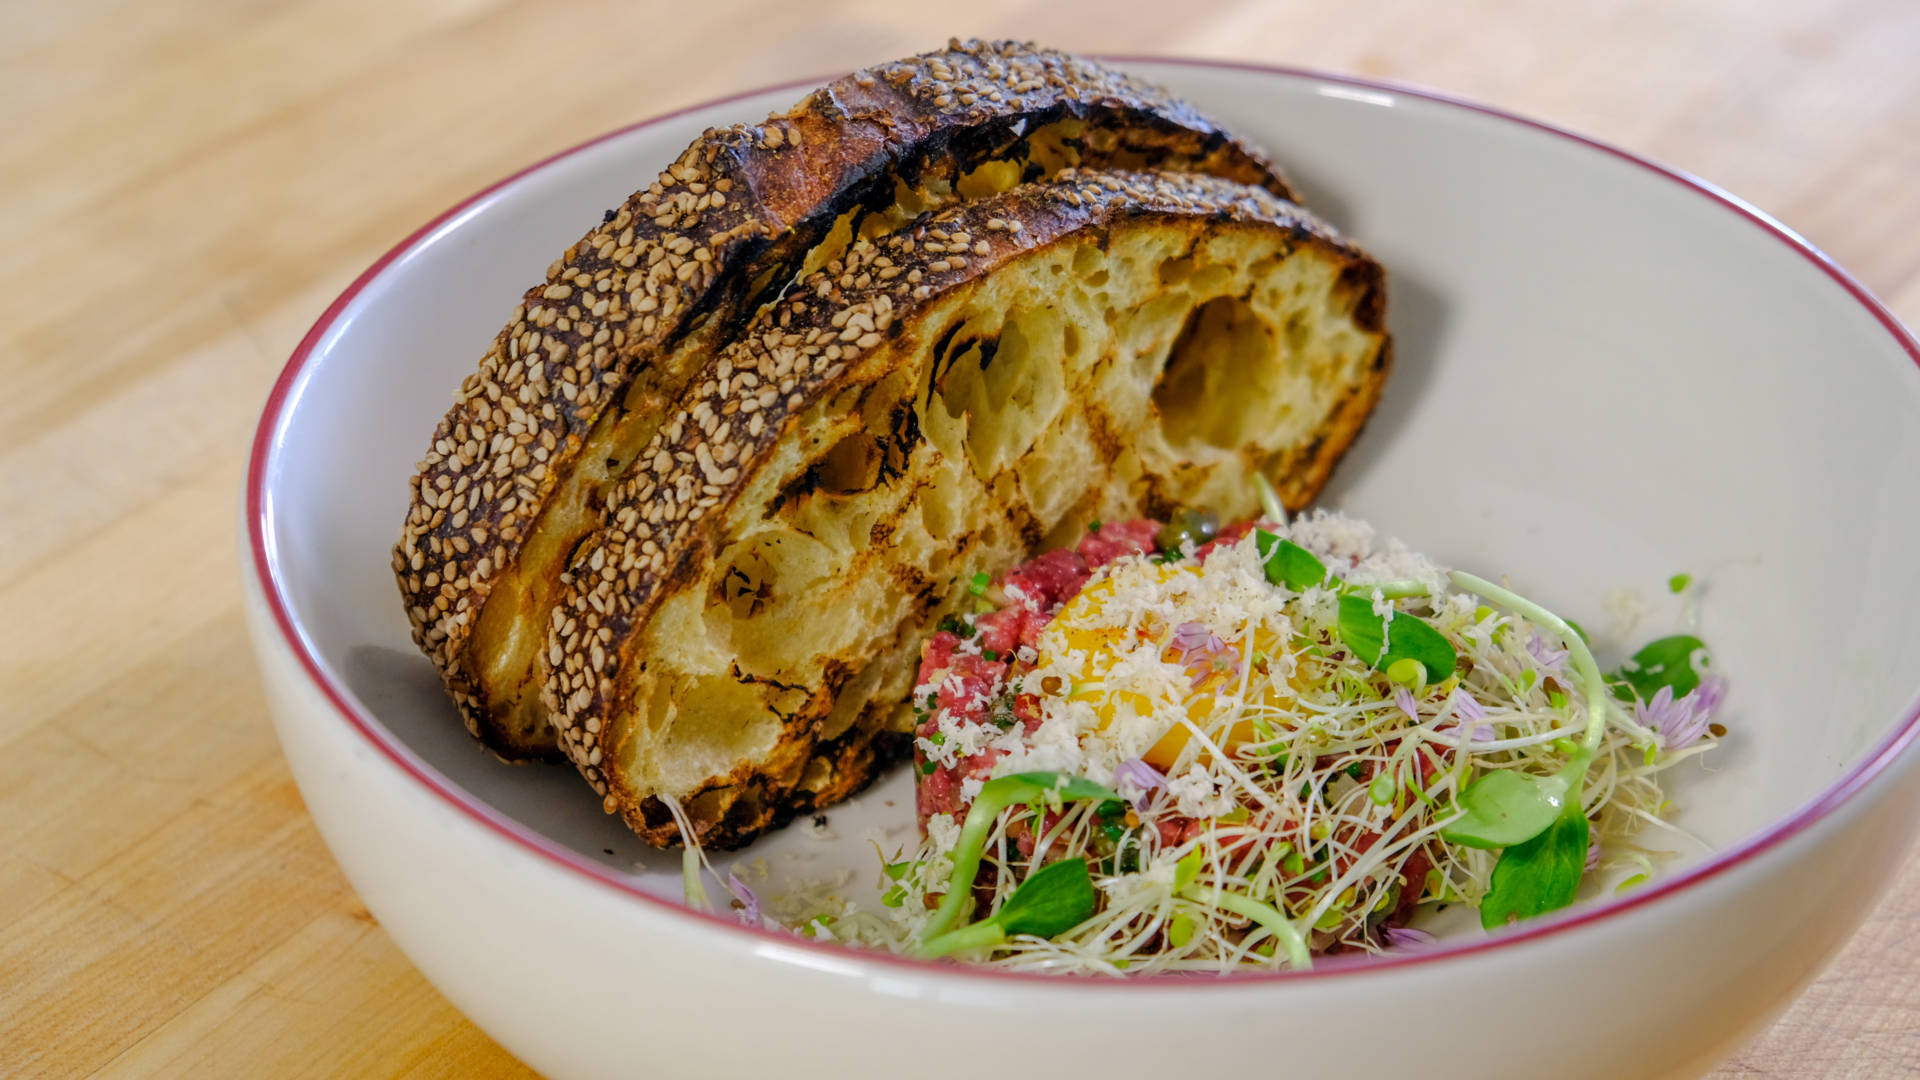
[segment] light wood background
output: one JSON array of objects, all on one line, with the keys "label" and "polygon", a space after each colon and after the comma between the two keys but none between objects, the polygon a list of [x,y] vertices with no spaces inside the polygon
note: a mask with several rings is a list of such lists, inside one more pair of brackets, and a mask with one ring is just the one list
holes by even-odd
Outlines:
[{"label": "light wood background", "polygon": [[[1912,0],[1656,0],[1264,3],[1257,0],[1021,0],[553,5],[523,0],[181,0],[0,3],[0,696],[0,1076],[522,1076],[526,1071],[464,1019],[407,964],[341,878],[311,825],[270,733],[239,615],[233,522],[250,433],[268,386],[306,327],[363,266],[438,210],[520,165],[646,115],[786,77],[830,73],[935,46],[953,34],[1028,37],[1078,50],[1151,51],[1278,61],[1427,84],[1569,125],[1702,174],[1774,213],[1835,256],[1911,323],[1920,322],[1920,9]],[[1725,1077],[1920,1075],[1920,860],[1912,860],[1890,899],[1804,999],[1716,1074]]]}]

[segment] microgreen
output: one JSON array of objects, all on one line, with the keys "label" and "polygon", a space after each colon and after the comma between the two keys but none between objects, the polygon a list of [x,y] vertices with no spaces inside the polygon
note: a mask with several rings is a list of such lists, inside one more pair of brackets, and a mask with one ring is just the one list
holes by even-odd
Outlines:
[{"label": "microgreen", "polygon": [[997,778],[984,784],[970,808],[951,856],[953,868],[945,896],[921,934],[923,946],[946,933],[958,919],[971,891],[991,828],[1003,810],[1019,804],[1035,804],[1057,809],[1066,802],[1122,800],[1121,794],[1088,780],[1052,772],[1029,772]]},{"label": "microgreen", "polygon": [[1320,559],[1302,547],[1271,532],[1256,529],[1255,544],[1269,582],[1300,592],[1316,587],[1329,587],[1341,593],[1337,629],[1341,640],[1358,658],[1407,686],[1419,681],[1405,661],[1414,661],[1432,683],[1451,676],[1458,660],[1452,643],[1425,621],[1400,611],[1384,616],[1374,610],[1374,594],[1387,598],[1426,594],[1426,587],[1410,582],[1354,586],[1331,573]]},{"label": "microgreen", "polygon": [[1275,490],[1265,476],[1255,473],[1254,482],[1262,505],[1263,513],[1266,519],[1280,525],[1285,525],[1288,521],[1288,515]]},{"label": "microgreen", "polygon": [[1670,592],[1674,594],[1679,594],[1685,591],[1690,585],[1692,581],[1691,575],[1686,573],[1678,573],[1669,578],[1668,585]]},{"label": "microgreen", "polygon": [[1438,682],[1452,673],[1457,663],[1457,655],[1451,643],[1428,623],[1414,616],[1398,612],[1385,619],[1374,611],[1373,602],[1368,596],[1349,593],[1340,597],[1338,627],[1342,640],[1360,660],[1378,669],[1387,669],[1400,660],[1409,659],[1419,663],[1431,681]]},{"label": "microgreen", "polygon": [[1195,921],[1190,913],[1180,912],[1170,920],[1167,933],[1169,944],[1175,948],[1184,948],[1191,940],[1196,928]]},{"label": "microgreen", "polygon": [[1626,701],[1634,697],[1650,702],[1662,687],[1671,687],[1673,699],[1683,698],[1699,686],[1702,674],[1694,665],[1694,656],[1704,654],[1704,644],[1693,635],[1681,634],[1661,638],[1647,644],[1609,678],[1616,697]]},{"label": "microgreen", "polygon": [[1574,673],[1580,681],[1588,709],[1588,728],[1563,767],[1551,776],[1539,777],[1506,770],[1487,772],[1467,786],[1456,799],[1465,815],[1442,830],[1443,839],[1473,847],[1504,847],[1482,905],[1483,924],[1491,927],[1570,904],[1583,874],[1590,830],[1579,799],[1587,770],[1597,752],[1605,727],[1605,684],[1586,642],[1564,620],[1536,603],[1475,576],[1456,572],[1449,576],[1456,586],[1513,609],[1540,627],[1563,638]]},{"label": "microgreen", "polygon": [[1093,915],[1099,896],[1092,883],[1086,859],[1076,857],[1051,863],[1032,873],[989,918],[941,935],[924,938],[918,952],[922,957],[933,958],[964,950],[991,948],[1018,934],[1049,938],[1069,930]]},{"label": "microgreen", "polygon": [[1489,771],[1462,790],[1457,801],[1464,815],[1440,831],[1443,840],[1464,846],[1485,849],[1512,847],[1524,843],[1548,829],[1563,810],[1569,793],[1569,778],[1563,771],[1544,778],[1510,769]]},{"label": "microgreen", "polygon": [[881,901],[883,905],[892,908],[902,907],[909,892],[905,880],[921,864],[911,860],[883,864],[883,872],[888,880],[894,882],[883,895]]},{"label": "microgreen", "polygon": [[1285,950],[1292,967],[1302,970],[1311,968],[1311,957],[1305,938],[1295,924],[1274,907],[1241,894],[1211,888],[1191,887],[1182,894],[1185,898],[1247,918],[1271,932]]},{"label": "microgreen", "polygon": [[1575,802],[1540,834],[1503,852],[1492,873],[1489,889],[1481,900],[1482,925],[1490,929],[1567,906],[1573,901],[1584,871],[1590,836],[1590,824]]},{"label": "microgreen", "polygon": [[1256,551],[1262,562],[1267,579],[1273,584],[1282,585],[1295,592],[1303,592],[1309,588],[1342,585],[1342,581],[1330,572],[1321,560],[1301,546],[1265,530],[1255,529]]},{"label": "microgreen", "polygon": [[1202,851],[1198,846],[1181,858],[1176,865],[1173,890],[1177,893],[1182,892],[1188,888],[1196,878],[1201,867]]}]

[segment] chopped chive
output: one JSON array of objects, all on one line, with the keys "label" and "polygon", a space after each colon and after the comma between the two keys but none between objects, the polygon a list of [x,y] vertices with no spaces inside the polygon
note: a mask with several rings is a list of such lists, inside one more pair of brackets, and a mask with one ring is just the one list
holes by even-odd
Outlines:
[{"label": "chopped chive", "polygon": [[984,596],[991,577],[983,570],[974,574],[968,590],[975,596]]}]

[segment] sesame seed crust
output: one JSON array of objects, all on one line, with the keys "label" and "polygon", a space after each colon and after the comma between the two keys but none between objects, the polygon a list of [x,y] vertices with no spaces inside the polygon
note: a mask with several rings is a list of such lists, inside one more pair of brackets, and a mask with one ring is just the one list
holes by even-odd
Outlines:
[{"label": "sesame seed crust", "polygon": [[[1309,213],[1258,188],[1204,175],[1068,169],[1055,179],[949,207],[889,236],[857,242],[841,257],[803,280],[712,360],[639,460],[645,463],[614,487],[601,526],[576,552],[571,585],[554,614],[547,648],[562,660],[550,668],[544,692],[564,749],[605,803],[648,841],[662,847],[679,841],[678,830],[651,791],[636,791],[613,762],[625,733],[647,722],[636,713],[631,650],[663,599],[696,580],[721,541],[714,534],[761,465],[809,406],[837,394],[850,368],[913,363],[914,349],[887,346],[942,294],[993,273],[1009,261],[1076,233],[1108,229],[1121,221],[1175,219],[1188,223],[1250,223],[1283,230],[1286,250],[1317,244],[1372,278],[1362,292],[1378,293],[1379,266]],[[868,771],[835,777],[831,791],[850,792],[865,782],[886,752],[862,754],[848,740],[875,737],[858,726],[831,746],[812,747],[806,716],[786,727],[773,772],[797,772],[786,758],[811,751],[828,757],[833,768]],[[726,847],[826,800],[759,780],[747,815],[715,821],[700,842]],[[743,782],[743,769],[712,779],[695,791],[670,793],[681,799]],[[1380,330],[1381,311],[1376,302],[1356,313],[1366,330]]]},{"label": "sesame seed crust", "polygon": [[[796,265],[840,213],[890,192],[895,175],[912,177],[942,161],[957,170],[1016,155],[1037,125],[1067,118],[1085,126],[1072,143],[1082,165],[1122,163],[1219,175],[1289,198],[1291,189],[1265,156],[1157,87],[1076,57],[1013,42],[953,41],[947,49],[858,72],[812,93],[792,109],[760,123],[707,131],[647,188],[635,193],[549,267],[544,282],[528,291],[439,424],[411,483],[411,503],[392,561],[416,643],[434,661],[470,733],[509,759],[554,755],[550,730],[513,730],[486,695],[467,647],[494,583],[514,566],[544,507],[573,467],[601,416],[643,373],[660,380],[659,393],[674,401],[688,372],[660,369],[698,316],[708,313],[729,328],[753,314],[749,283],[760,270]],[[983,229],[971,249],[929,262],[962,273],[991,246]]]}]

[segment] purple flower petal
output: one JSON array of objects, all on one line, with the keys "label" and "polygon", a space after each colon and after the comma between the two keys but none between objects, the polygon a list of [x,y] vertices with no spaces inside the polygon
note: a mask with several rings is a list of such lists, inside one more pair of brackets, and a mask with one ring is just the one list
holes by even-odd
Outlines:
[{"label": "purple flower petal", "polygon": [[1140,758],[1130,758],[1115,768],[1115,784],[1123,794],[1127,794],[1126,788],[1130,786],[1138,791],[1137,797],[1129,797],[1137,805],[1144,805],[1148,794],[1167,787],[1167,779],[1163,774]]},{"label": "purple flower petal", "polygon": [[1450,695],[1449,704],[1459,721],[1447,727],[1436,729],[1438,733],[1452,734],[1464,744],[1479,741],[1491,741],[1497,736],[1491,722],[1485,722],[1486,712],[1479,702],[1470,694],[1458,688]]},{"label": "purple flower petal", "polygon": [[1417,722],[1419,718],[1416,703],[1410,691],[1404,687],[1396,687],[1394,693],[1394,702],[1403,713],[1411,720]]},{"label": "purple flower petal", "polygon": [[1179,653],[1179,662],[1188,673],[1195,688],[1217,673],[1224,673],[1231,677],[1240,674],[1239,654],[1228,647],[1227,643],[1204,624],[1191,621],[1178,625],[1170,639],[1170,647]]},{"label": "purple flower petal", "polygon": [[1457,688],[1450,697],[1451,705],[1454,711],[1463,721],[1474,722],[1483,720],[1486,715],[1484,708],[1471,694]]},{"label": "purple flower petal", "polygon": [[1569,654],[1565,649],[1558,650],[1552,649],[1536,631],[1531,635],[1527,644],[1527,651],[1543,668],[1558,669]]},{"label": "purple flower petal", "polygon": [[1415,950],[1431,946],[1437,943],[1437,938],[1431,933],[1411,927],[1390,926],[1385,929],[1384,935],[1389,948]]},{"label": "purple flower petal", "polygon": [[1724,700],[1730,685],[1725,677],[1714,674],[1708,674],[1701,679],[1697,689],[1687,698],[1695,712],[1709,719],[1715,714]]},{"label": "purple flower petal", "polygon": [[[1663,685],[1649,701],[1635,701],[1635,720],[1642,725],[1657,732],[1668,749],[1680,749],[1697,741],[1706,733],[1711,713],[1696,710],[1694,694],[1676,701],[1671,687]],[[1724,687],[1710,691],[1709,704],[1717,706],[1719,697],[1724,695]]]},{"label": "purple flower petal", "polygon": [[1593,839],[1590,843],[1585,862],[1585,870],[1592,871],[1597,868],[1601,860],[1602,854],[1601,846],[1597,839]]},{"label": "purple flower petal", "polygon": [[1189,621],[1181,624],[1176,628],[1172,636],[1172,643],[1183,652],[1190,651],[1204,647],[1213,636],[1212,632],[1205,624],[1195,621]]},{"label": "purple flower petal", "polygon": [[740,917],[742,922],[752,926],[763,926],[760,902],[757,896],[733,871],[729,871],[726,881],[727,887],[740,905]]}]

